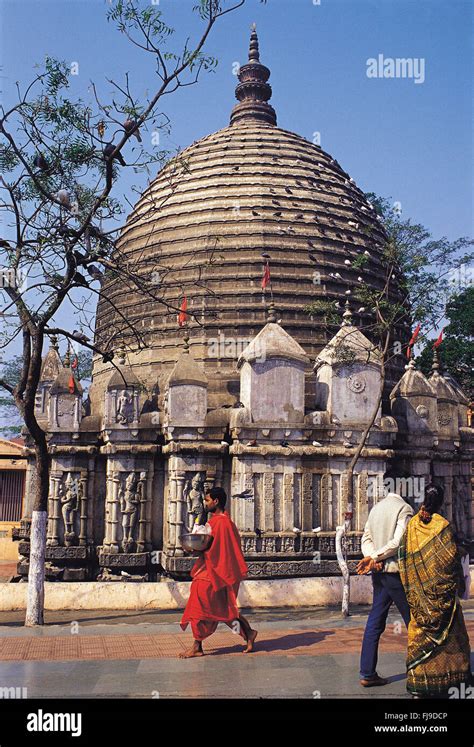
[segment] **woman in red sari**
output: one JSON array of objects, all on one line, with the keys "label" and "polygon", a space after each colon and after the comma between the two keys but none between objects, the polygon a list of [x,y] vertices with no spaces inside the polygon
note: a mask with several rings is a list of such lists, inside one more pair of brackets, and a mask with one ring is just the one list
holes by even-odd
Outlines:
[{"label": "woman in red sari", "polygon": [[257,633],[240,613],[237,606],[237,596],[240,583],[247,574],[247,567],[241,550],[240,537],[237,527],[224,510],[227,498],[225,491],[221,488],[212,488],[204,499],[205,510],[212,515],[209,521],[213,538],[210,546],[197,560],[191,571],[192,581],[190,595],[180,625],[184,631],[189,623],[193,632],[194,642],[192,647],[181,655],[180,658],[190,658],[204,655],[202,641],[214,633],[219,622],[223,622],[244,637],[247,643],[244,653],[251,653]]}]

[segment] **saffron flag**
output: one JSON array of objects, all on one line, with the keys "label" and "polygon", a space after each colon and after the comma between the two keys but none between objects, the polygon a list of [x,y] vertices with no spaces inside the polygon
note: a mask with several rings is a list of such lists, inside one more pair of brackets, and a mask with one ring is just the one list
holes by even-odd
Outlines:
[{"label": "saffron flag", "polygon": [[72,394],[74,394],[75,390],[75,380],[73,375],[71,374],[69,379],[68,386],[69,392]]},{"label": "saffron flag", "polygon": [[186,312],[187,308],[187,299],[185,295],[184,297],[180,307],[180,311],[177,318],[178,322],[178,324],[180,327],[184,325],[185,324],[187,320],[187,316],[188,316]]},{"label": "saffron flag", "polygon": [[407,350],[407,358],[411,358],[411,349],[412,347],[415,343],[421,328],[421,324],[419,323],[415,329],[409,342]]},{"label": "saffron flag", "polygon": [[440,333],[437,339],[433,345],[433,347],[434,349],[438,347],[441,343],[443,339],[443,332],[444,328],[442,328]]},{"label": "saffron flag", "polygon": [[262,280],[262,289],[264,290],[270,283],[270,269],[268,261],[267,261],[265,265],[264,272]]}]

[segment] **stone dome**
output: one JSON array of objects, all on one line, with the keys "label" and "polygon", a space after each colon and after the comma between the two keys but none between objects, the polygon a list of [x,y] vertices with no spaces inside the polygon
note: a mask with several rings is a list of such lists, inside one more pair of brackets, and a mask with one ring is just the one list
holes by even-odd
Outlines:
[{"label": "stone dome", "polygon": [[[239,101],[232,112],[230,125],[192,144],[163,168],[138,201],[121,234],[117,248],[135,266],[138,274],[148,281],[154,271],[159,281],[160,300],[147,299],[116,280],[105,280],[103,288],[120,313],[105,301],[99,302],[96,325],[97,340],[102,346],[118,345],[118,340],[134,347],[129,325],[133,325],[147,343],[146,349],[128,355],[128,361],[147,388],[161,391],[181,352],[183,331],[177,324],[177,310],[185,294],[187,302],[189,344],[194,358],[203,365],[209,380],[209,406],[235,404],[239,390],[238,358],[247,344],[264,325],[272,296],[281,325],[303,348],[312,361],[328,341],[323,319],[310,317],[304,307],[318,299],[340,301],[341,313],[346,299],[355,291],[360,274],[373,287],[381,288],[384,281],[382,254],[384,231],[373,207],[337,161],[315,144],[276,125],[276,115],[270,104],[269,70],[260,63],[255,29],[251,36],[249,62],[241,67],[236,94]],[[90,398],[98,406],[112,367],[96,357]],[[361,270],[344,264],[369,251],[368,261]],[[271,285],[262,290],[263,269],[269,261]],[[355,323],[365,321],[357,313],[358,302],[354,304]]]}]

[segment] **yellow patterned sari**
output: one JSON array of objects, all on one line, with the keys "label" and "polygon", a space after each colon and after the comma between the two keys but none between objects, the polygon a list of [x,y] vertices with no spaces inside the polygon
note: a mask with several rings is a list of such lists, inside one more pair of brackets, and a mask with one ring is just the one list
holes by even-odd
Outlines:
[{"label": "yellow patterned sari", "polygon": [[457,594],[463,592],[463,578],[460,560],[451,526],[441,515],[434,513],[430,522],[425,525],[417,513],[410,521],[399,548],[399,562],[400,574],[410,608],[411,617],[408,629],[407,688],[412,694],[424,697],[449,697],[451,687],[460,687],[462,682],[469,686],[470,676],[470,647],[461,607]]}]

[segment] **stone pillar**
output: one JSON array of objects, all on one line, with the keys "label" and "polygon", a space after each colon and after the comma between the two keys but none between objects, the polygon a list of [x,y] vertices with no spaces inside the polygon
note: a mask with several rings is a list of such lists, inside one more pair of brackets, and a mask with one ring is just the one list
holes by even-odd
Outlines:
[{"label": "stone pillar", "polygon": [[186,475],[184,471],[176,472],[176,507],[175,530],[175,556],[183,556],[184,552],[180,545],[179,540],[180,535],[185,532],[186,505],[183,497],[185,480]]},{"label": "stone pillar", "polygon": [[87,546],[87,539],[88,501],[88,476],[87,471],[82,470],[80,474],[80,506],[79,504],[80,520],[79,546]]},{"label": "stone pillar", "polygon": [[118,553],[120,548],[119,531],[119,497],[118,497],[120,486],[120,472],[112,471],[108,474],[107,485],[107,496],[108,514],[106,526],[106,537],[104,543],[110,553]]},{"label": "stone pillar", "polygon": [[51,470],[50,475],[50,492],[48,502],[48,511],[49,519],[48,523],[47,544],[49,546],[59,546],[59,490],[62,476],[62,472],[55,470]]},{"label": "stone pillar", "polygon": [[273,510],[274,502],[273,496],[274,494],[273,487],[274,478],[273,473],[265,472],[263,475],[263,501],[262,512],[263,526],[261,527],[265,532],[274,531],[274,508]]},{"label": "stone pillar", "polygon": [[303,472],[302,477],[302,524],[301,529],[304,531],[311,531],[313,527],[312,525],[313,515],[313,504],[312,489],[313,475],[309,472]]},{"label": "stone pillar", "polygon": [[140,497],[139,502],[139,509],[138,532],[136,544],[136,551],[140,553],[144,552],[146,547],[147,527],[147,472],[141,472],[139,480],[138,487]]},{"label": "stone pillar", "polygon": [[284,473],[283,478],[283,494],[282,517],[282,527],[283,531],[293,531],[294,525],[294,482],[293,473]]}]

